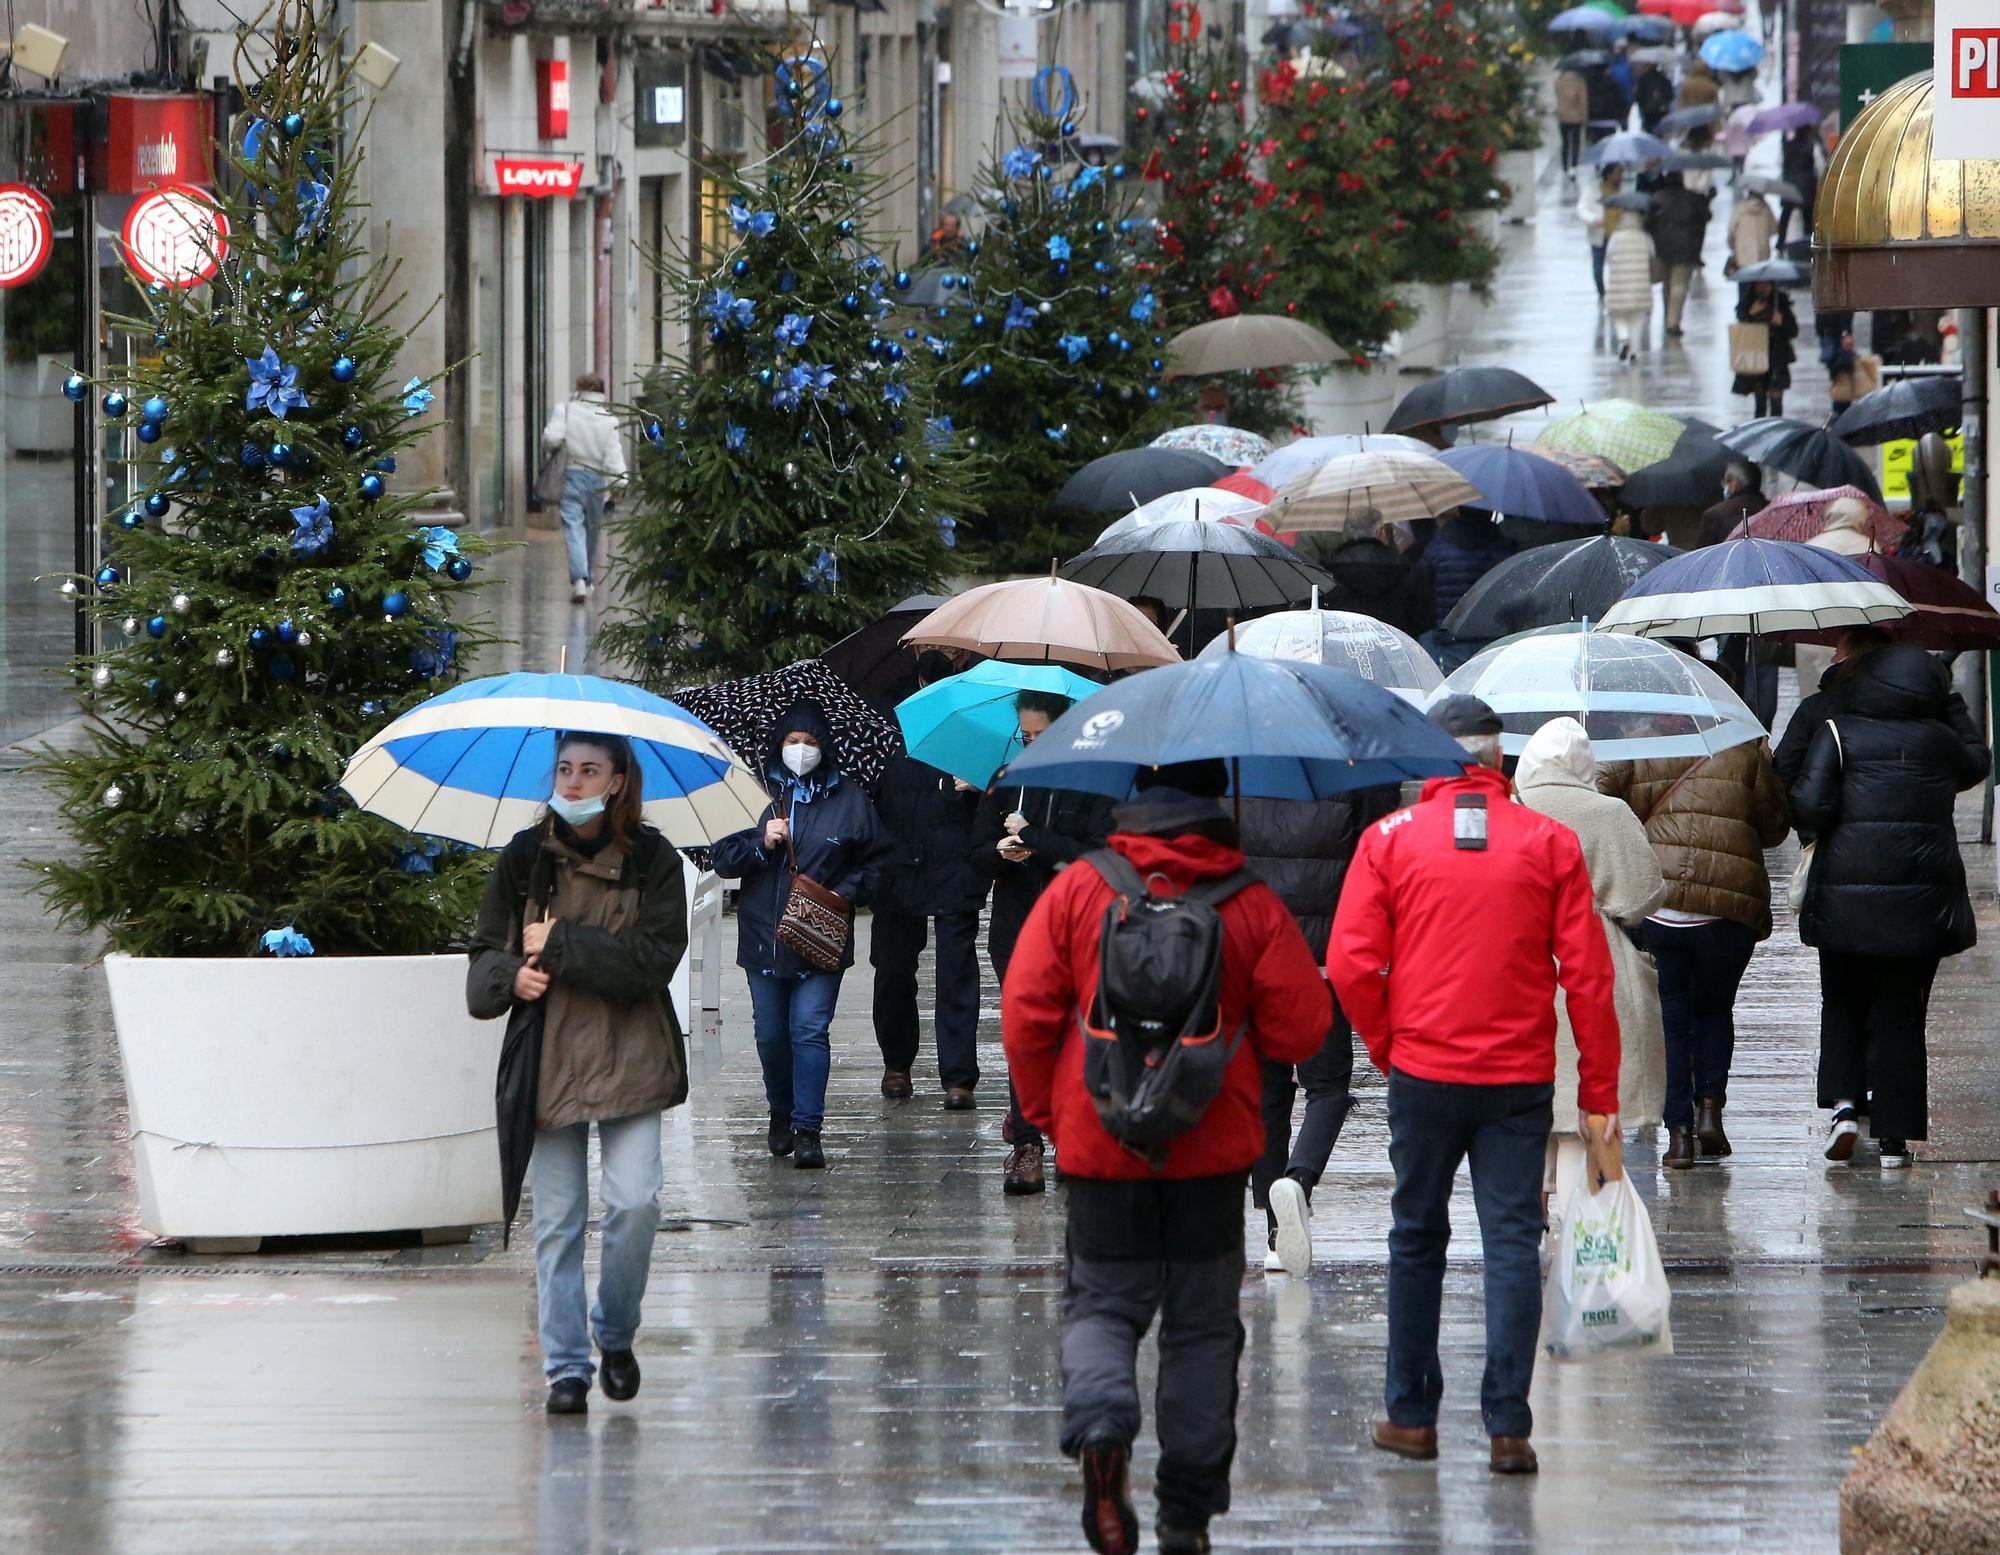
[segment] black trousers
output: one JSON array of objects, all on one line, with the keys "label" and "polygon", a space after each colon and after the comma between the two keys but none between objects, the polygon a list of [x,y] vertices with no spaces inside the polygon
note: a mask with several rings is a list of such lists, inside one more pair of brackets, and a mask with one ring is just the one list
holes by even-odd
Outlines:
[{"label": "black trousers", "polygon": [[[1322,1177],[1354,1099],[1351,1092],[1353,1069],[1352,1027],[1337,1010],[1321,1051],[1297,1067],[1265,1061],[1262,1065],[1261,1113],[1265,1132],[1265,1151],[1251,1169],[1253,1203],[1268,1208],[1268,1188],[1280,1175],[1293,1174],[1310,1193]],[[1298,1089],[1306,1093],[1305,1111],[1294,1139],[1291,1126]]]},{"label": "black trousers", "polygon": [[1154,1483],[1162,1518],[1184,1527],[1202,1527],[1229,1508],[1240,1360],[1245,1334],[1239,1311],[1245,1263],[1241,1227],[1243,1172],[1203,1178],[1120,1181],[1068,1178],[1062,1367],[1065,1397],[1060,1447],[1074,1458],[1093,1437],[1132,1443],[1142,1420],[1137,1378],[1137,1347],[1156,1317],[1159,1321],[1155,1428],[1162,1446]]},{"label": "black trousers", "polygon": [[[1016,1145],[1044,1143],[1041,1131],[1026,1119],[1021,1110],[1010,1076],[1008,1082],[1009,1108],[1002,1136],[1008,1143]],[[1011,955],[1011,946],[1006,957],[989,949],[990,958],[998,982],[1004,986],[1007,970]]]},{"label": "black trousers", "polygon": [[1583,138],[1584,124],[1560,124],[1561,170],[1566,172],[1577,166],[1580,159]]},{"label": "black trousers", "polygon": [[1844,1100],[1868,1107],[1871,1135],[1877,1139],[1924,1140],[1927,1136],[1927,1058],[1925,1032],[1928,1000],[1939,961],[1935,958],[1891,958],[1820,951],[1822,1001],[1818,1101],[1823,1108]]},{"label": "black trousers", "polygon": [[[935,1041],[940,1079],[945,1088],[974,1088],[979,1080],[976,1037],[980,993],[977,960],[978,910],[936,915]],[[873,918],[870,960],[874,971],[873,1020],[885,1068],[907,1072],[913,1069],[921,1046],[917,970],[931,921],[921,916],[877,910]]]}]

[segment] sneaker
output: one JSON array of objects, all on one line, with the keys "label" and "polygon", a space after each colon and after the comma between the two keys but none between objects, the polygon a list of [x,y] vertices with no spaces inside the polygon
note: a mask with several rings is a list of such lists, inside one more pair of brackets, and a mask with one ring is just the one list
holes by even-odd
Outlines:
[{"label": "sneaker", "polygon": [[618,1350],[604,1350],[601,1357],[600,1384],[606,1397],[615,1401],[629,1401],[638,1394],[642,1374],[633,1351],[629,1348]]},{"label": "sneaker", "polygon": [[1263,1271],[1269,1274],[1280,1274],[1286,1272],[1285,1262],[1276,1248],[1276,1234],[1274,1230],[1269,1237]]},{"label": "sneaker", "polygon": [[585,1378],[563,1377],[551,1384],[546,1403],[546,1412],[551,1415],[579,1415],[587,1413],[590,1383]]},{"label": "sneaker", "polygon": [[1909,1168],[1912,1164],[1912,1154],[1906,1141],[1890,1139],[1884,1139],[1879,1142],[1880,1156],[1879,1164],[1883,1170],[1897,1170]]},{"label": "sneaker", "polygon": [[1086,1441],[1081,1453],[1084,1494],[1081,1522],[1089,1546],[1100,1555],[1137,1555],[1139,1544],[1138,1519],[1129,1491],[1129,1445],[1112,1439]]},{"label": "sneaker", "polygon": [[1011,1196],[1038,1194],[1046,1192],[1045,1169],[1045,1145],[1040,1141],[1017,1143],[1010,1152],[1004,1172],[1003,1183],[1004,1192]]},{"label": "sneaker", "polygon": [[1825,1159],[1834,1162],[1846,1162],[1852,1157],[1858,1136],[1855,1107],[1844,1103],[1836,1106],[1824,1150]]},{"label": "sneaker", "polygon": [[1309,1200],[1302,1184],[1292,1177],[1284,1176],[1273,1182],[1269,1190],[1269,1205],[1275,1228],[1271,1245],[1278,1255],[1285,1272],[1296,1278],[1303,1278],[1310,1273],[1312,1257],[1309,1220]]},{"label": "sneaker", "polygon": [[573,603],[584,603],[588,601],[590,590],[590,586],[587,580],[572,580],[571,589],[571,599]]}]

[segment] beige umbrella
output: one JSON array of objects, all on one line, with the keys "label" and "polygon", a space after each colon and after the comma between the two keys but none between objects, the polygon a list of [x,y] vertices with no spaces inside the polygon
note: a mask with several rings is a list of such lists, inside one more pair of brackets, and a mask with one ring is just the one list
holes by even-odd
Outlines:
[{"label": "beige umbrella", "polygon": [[1241,314],[1188,328],[1167,343],[1167,375],[1172,377],[1275,368],[1289,365],[1312,364],[1345,359],[1351,354],[1311,324],[1283,315]]},{"label": "beige umbrella", "polygon": [[960,647],[999,659],[1059,662],[1106,670],[1145,668],[1181,662],[1179,653],[1136,607],[1105,591],[1052,576],[1010,581],[978,586],[948,601],[916,624],[902,641],[917,646]]},{"label": "beige umbrella", "polygon": [[1481,501],[1481,492],[1450,466],[1430,455],[1397,451],[1355,453],[1334,458],[1279,488],[1267,516],[1275,527],[1291,530],[1342,530],[1352,517],[1372,509],[1383,522],[1400,522],[1442,516],[1466,501]]}]

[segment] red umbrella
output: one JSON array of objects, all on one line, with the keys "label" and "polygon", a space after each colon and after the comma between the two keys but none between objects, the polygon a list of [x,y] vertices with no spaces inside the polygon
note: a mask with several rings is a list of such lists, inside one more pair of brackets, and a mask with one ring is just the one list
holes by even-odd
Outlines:
[{"label": "red umbrella", "polygon": [[1742,0],[1639,0],[1638,10],[1641,14],[1665,16],[1681,27],[1692,27],[1700,17],[1716,10],[1722,10],[1740,14],[1743,10]]},{"label": "red umbrella", "polygon": [[[2000,648],[2000,613],[1984,601],[1979,592],[1952,574],[1929,563],[1905,560],[1875,552],[1851,558],[1861,567],[1896,590],[1915,608],[1912,615],[1876,624],[1893,639],[1930,650],[1971,650]],[[1777,634],[1790,640],[1835,645],[1841,635],[1839,631]]]},{"label": "red umbrella", "polygon": [[1851,498],[1858,500],[1869,510],[1866,532],[1877,547],[1894,547],[1908,527],[1907,520],[1893,513],[1855,486],[1843,485],[1824,489],[1795,491],[1774,499],[1763,509],[1740,523],[1728,534],[1727,539],[1755,538],[1806,543],[1822,533],[1827,508],[1836,501]]},{"label": "red umbrella", "polygon": [[[1274,488],[1254,477],[1246,467],[1212,483],[1216,488],[1233,492],[1268,505],[1275,500],[1276,493]],[[1258,532],[1273,536],[1286,545],[1296,545],[1296,532],[1279,532],[1262,516],[1253,519],[1253,526]]]}]

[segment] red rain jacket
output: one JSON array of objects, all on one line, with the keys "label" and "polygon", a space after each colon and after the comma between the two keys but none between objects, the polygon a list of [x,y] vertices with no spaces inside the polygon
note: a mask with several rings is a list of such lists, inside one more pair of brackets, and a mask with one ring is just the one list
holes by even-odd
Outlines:
[{"label": "red rain jacket", "polygon": [[[1513,801],[1504,775],[1482,766],[1457,779],[1432,779],[1423,788],[1421,802],[1377,822],[1365,831],[1345,882],[1330,941],[1327,971],[1340,1003],[1378,1067],[1428,1080],[1474,1084],[1549,1083],[1555,1076],[1555,990],[1562,985],[1579,1053],[1578,1106],[1585,1113],[1616,1113],[1620,1051],[1610,956],[1578,840],[1572,830]],[[1454,800],[1463,793],[1484,793],[1488,804],[1488,846],[1483,852],[1454,846]]]},{"label": "red rain jacket", "polygon": [[[1114,893],[1093,868],[1079,862],[1063,871],[1035,904],[1015,948],[1003,989],[1003,1039],[1010,1075],[1025,1116],[1053,1138],[1064,1173],[1091,1179],[1198,1178],[1245,1170],[1263,1150],[1260,1058],[1294,1065],[1315,1055],[1326,1038],[1333,1014],[1329,991],[1294,920],[1268,886],[1254,882],[1220,905],[1225,937],[1219,1006],[1224,1029],[1233,1032],[1249,1012],[1249,1025],[1219,1093],[1196,1126],[1170,1143],[1164,1171],[1158,1174],[1105,1131],[1085,1085],[1078,1011],[1096,989],[1102,918]],[[1199,834],[1144,835],[1117,831],[1108,840],[1144,876],[1159,872],[1181,891],[1197,880],[1226,875],[1244,865],[1243,852]]]}]

